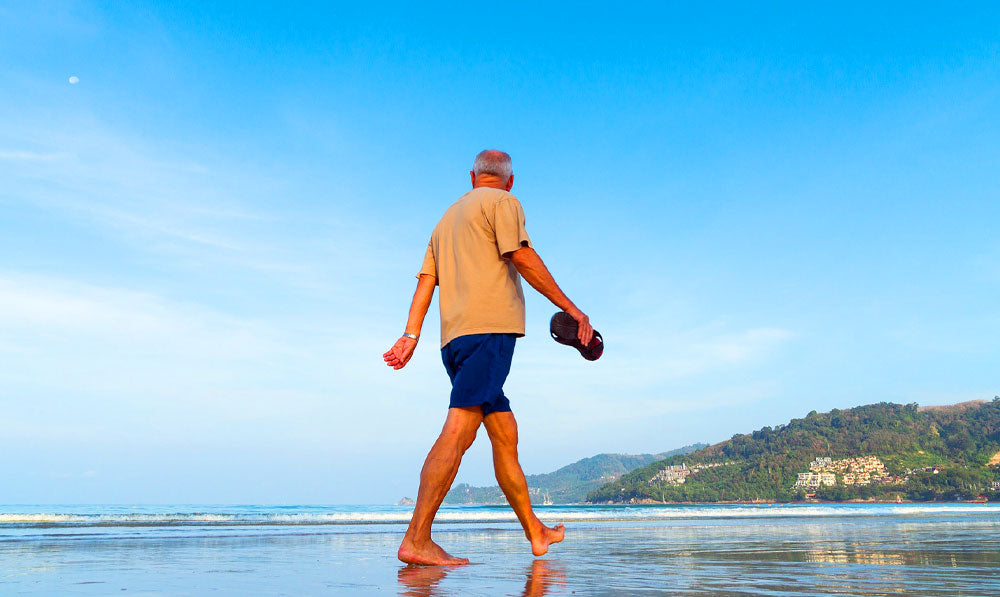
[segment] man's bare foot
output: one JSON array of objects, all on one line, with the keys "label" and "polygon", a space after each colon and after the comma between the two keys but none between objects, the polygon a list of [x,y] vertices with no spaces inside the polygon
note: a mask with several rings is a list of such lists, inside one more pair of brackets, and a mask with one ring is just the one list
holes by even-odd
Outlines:
[{"label": "man's bare foot", "polygon": [[419,546],[405,538],[398,551],[398,559],[403,562],[410,564],[447,566],[450,565],[461,565],[468,564],[469,560],[465,558],[458,558],[450,555],[434,542],[429,540],[424,544]]},{"label": "man's bare foot", "polygon": [[559,524],[552,528],[547,527],[543,524],[539,523],[539,531],[528,537],[531,542],[532,548],[532,553],[536,556],[544,555],[548,550],[550,544],[561,542],[564,538],[565,532],[565,528],[563,524]]}]

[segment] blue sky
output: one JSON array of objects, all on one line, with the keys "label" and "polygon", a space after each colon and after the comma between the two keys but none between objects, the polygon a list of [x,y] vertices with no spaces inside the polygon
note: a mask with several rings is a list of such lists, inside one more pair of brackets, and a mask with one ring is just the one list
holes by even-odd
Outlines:
[{"label": "blue sky", "polygon": [[[884,400],[938,404],[1000,395],[1000,235],[1000,57],[999,9],[989,2],[947,12],[930,4],[695,8],[688,4],[508,4],[487,15],[480,6],[188,3],[0,3],[0,435],[2,502],[387,503],[415,493],[418,469],[444,418],[449,385],[437,351],[436,301],[414,360],[400,373],[385,369],[379,356],[401,332],[426,240],[443,210],[467,189],[471,158],[482,148],[510,151],[529,232],[559,282],[608,340],[605,357],[592,364],[546,338],[551,306],[536,294],[528,297],[528,334],[519,344],[507,390],[520,423],[524,470],[540,473],[599,452],[657,452],[700,441],[713,442],[808,413]],[[469,453],[457,480],[480,484],[493,482],[485,435]]]}]

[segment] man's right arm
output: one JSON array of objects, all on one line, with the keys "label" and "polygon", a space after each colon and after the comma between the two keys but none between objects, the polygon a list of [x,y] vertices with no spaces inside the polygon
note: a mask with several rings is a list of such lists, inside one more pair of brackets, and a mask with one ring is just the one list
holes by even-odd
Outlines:
[{"label": "man's right arm", "polygon": [[578,338],[584,346],[588,346],[593,335],[593,329],[589,322],[589,318],[575,306],[560,288],[536,251],[529,246],[524,246],[503,256],[510,260],[521,275],[529,284],[558,307],[570,315],[578,324]]},{"label": "man's right arm", "polygon": [[[434,275],[422,273],[418,277],[418,283],[410,307],[407,323],[404,332],[419,338],[424,318],[427,312],[432,299],[437,280]],[[398,370],[405,366],[412,356],[417,344],[417,340],[403,335],[383,356],[387,365]]]}]

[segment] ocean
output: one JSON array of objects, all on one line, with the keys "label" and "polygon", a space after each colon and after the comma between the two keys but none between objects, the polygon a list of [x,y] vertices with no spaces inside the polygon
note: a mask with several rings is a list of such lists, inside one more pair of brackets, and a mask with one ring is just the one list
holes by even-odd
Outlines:
[{"label": "ocean", "polygon": [[510,508],[495,506],[444,506],[435,521],[435,539],[451,553],[470,558],[473,564],[455,568],[408,567],[395,560],[395,552],[409,518],[410,506],[258,506],[250,505],[92,506],[0,506],[0,595],[34,594],[55,595],[490,595],[1000,595],[1000,504],[762,504],[758,505],[590,505],[538,506],[535,511],[545,523],[566,523],[567,539],[541,558],[534,558]]}]

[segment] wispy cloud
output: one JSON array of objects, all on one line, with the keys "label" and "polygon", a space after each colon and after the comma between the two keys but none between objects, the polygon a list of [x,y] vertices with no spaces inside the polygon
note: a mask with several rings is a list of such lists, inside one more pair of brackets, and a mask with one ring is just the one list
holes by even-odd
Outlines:
[{"label": "wispy cloud", "polygon": [[668,375],[682,376],[699,374],[718,368],[753,363],[769,356],[777,349],[796,337],[794,331],[778,328],[768,328],[764,327],[723,334],[701,340],[696,339],[698,332],[682,334],[672,339],[677,342],[670,353],[665,371]]},{"label": "wispy cloud", "polygon": [[88,479],[97,477],[99,473],[95,470],[86,470],[81,472],[53,472],[49,473],[49,476],[56,479]]},{"label": "wispy cloud", "polygon": [[[309,188],[300,186],[282,173],[259,168],[252,170],[197,147],[148,146],[140,137],[119,132],[89,115],[70,127],[60,122],[37,122],[9,127],[0,134],[0,141],[31,148],[0,151],[0,176],[5,182],[0,198],[44,210],[47,216],[93,228],[103,235],[173,267],[214,267],[229,272],[237,270],[301,288],[334,287],[333,277],[348,271],[362,275],[385,266],[378,258],[378,247],[392,246],[391,234],[333,201],[312,208]],[[309,204],[301,213],[293,206]]]},{"label": "wispy cloud", "polygon": [[69,154],[57,152],[49,153],[43,153],[21,150],[0,150],[0,160],[19,161],[35,161],[46,162],[68,158]]},{"label": "wispy cloud", "polygon": [[172,310],[159,299],[150,295],[131,291],[105,288],[44,277],[8,275],[0,278],[0,323],[4,328],[42,331],[48,329],[75,330],[104,335],[146,337],[158,342],[164,334],[181,334],[203,317],[193,316],[185,317]]},{"label": "wispy cloud", "polygon": [[[656,333],[629,332],[629,328],[606,327],[608,346],[603,357],[595,363],[584,363],[575,351],[554,344],[545,337],[531,337],[520,343],[508,389],[510,395],[516,397],[519,410],[531,417],[547,417],[558,412],[559,433],[591,433],[608,427],[624,431],[629,425],[648,426],[650,421],[677,417],[681,421],[697,412],[717,412],[721,408],[733,408],[774,397],[782,391],[782,375],[773,368],[784,351],[799,335],[785,328],[763,327],[734,330],[725,324],[715,323],[687,329],[671,329],[664,320]],[[662,431],[682,432],[668,424]]]},{"label": "wispy cloud", "polygon": [[[177,407],[201,405],[218,417],[239,402],[239,391],[273,386],[276,380],[292,379],[296,363],[312,362],[309,352],[288,338],[290,333],[269,322],[233,316],[197,305],[167,300],[157,296],[125,289],[101,287],[51,278],[8,274],[0,277],[0,332],[9,348],[0,364],[0,375],[6,389],[5,401],[26,393],[51,400],[64,396],[98,398],[104,407],[165,413],[171,418]],[[11,415],[26,408],[8,403]],[[302,390],[302,381],[289,382],[293,389]]]},{"label": "wispy cloud", "polygon": [[[189,437],[197,428],[215,441],[230,434],[276,434],[288,441],[331,445],[371,439],[370,430],[357,423],[373,410],[399,402],[398,380],[385,372],[379,357],[385,341],[360,323],[354,325],[333,313],[325,318],[306,313],[286,313],[272,318],[239,316],[194,303],[172,300],[155,294],[43,276],[0,271],[0,337],[4,338],[0,374],[4,389],[0,399],[5,415],[2,425],[6,437],[60,438],[86,436],[90,442],[111,435],[145,441]],[[426,356],[406,374],[423,389],[444,386],[447,381]],[[420,390],[409,394],[406,403],[416,405]],[[407,421],[393,421],[392,425],[405,428]],[[80,418],[88,422],[80,428],[73,422]],[[122,428],[118,419],[131,422]],[[96,416],[93,407],[107,415]]]},{"label": "wispy cloud", "polygon": [[[691,329],[670,329],[664,325],[655,332],[612,328],[613,335],[609,336],[610,347],[600,361],[602,378],[612,379],[618,388],[653,388],[672,383],[748,368],[765,362],[798,337],[797,333],[788,329],[769,327],[758,327],[735,331],[726,329],[722,324],[711,324]],[[561,374],[568,374],[567,365],[575,365],[565,354],[554,353],[546,346],[533,345],[529,359],[531,368],[557,370]]]},{"label": "wispy cloud", "polygon": [[21,131],[19,137],[26,144],[44,149],[36,151],[17,150],[0,153],[0,158],[10,162],[22,162],[18,169],[7,168],[7,197],[53,209],[72,217],[85,216],[95,223],[145,238],[159,237],[229,250],[240,250],[241,244],[225,238],[225,225],[232,219],[258,219],[263,217],[237,198],[248,190],[226,178],[228,174],[193,161],[166,157],[138,141],[113,132],[91,119],[67,134],[59,124],[39,125],[39,130]]}]

